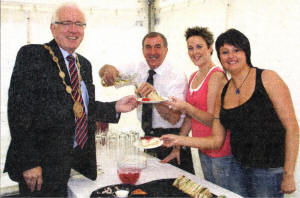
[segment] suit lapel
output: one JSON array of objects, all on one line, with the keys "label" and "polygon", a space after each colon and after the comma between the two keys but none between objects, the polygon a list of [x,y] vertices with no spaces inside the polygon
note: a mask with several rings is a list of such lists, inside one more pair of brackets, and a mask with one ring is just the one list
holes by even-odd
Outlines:
[{"label": "suit lapel", "polygon": [[76,53],[76,55],[77,55],[80,66],[80,73],[82,77],[82,80],[86,83],[87,82],[86,79],[87,78],[86,75],[85,66],[83,61],[80,55]]},{"label": "suit lapel", "polygon": [[61,69],[65,74],[65,80],[68,85],[70,85],[70,78],[68,74],[67,66],[66,65],[62,54],[57,44],[54,39],[47,44],[48,45],[49,45],[53,51],[55,56],[58,58],[58,62],[61,68]]}]

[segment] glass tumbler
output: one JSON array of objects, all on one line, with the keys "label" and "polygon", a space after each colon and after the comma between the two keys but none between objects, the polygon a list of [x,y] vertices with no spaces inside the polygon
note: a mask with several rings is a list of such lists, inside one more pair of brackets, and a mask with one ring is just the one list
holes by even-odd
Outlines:
[{"label": "glass tumbler", "polygon": [[96,156],[97,170],[97,174],[99,174],[103,173],[103,169],[105,165],[106,157],[106,147],[107,137],[106,133],[100,133],[95,136],[96,140]]}]

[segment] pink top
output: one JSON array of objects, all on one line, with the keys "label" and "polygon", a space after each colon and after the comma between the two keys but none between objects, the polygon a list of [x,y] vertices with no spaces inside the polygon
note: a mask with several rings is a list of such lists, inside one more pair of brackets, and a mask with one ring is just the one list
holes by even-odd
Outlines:
[{"label": "pink top", "polygon": [[[225,72],[220,68],[215,66],[210,70],[203,81],[199,86],[198,88],[194,89],[190,88],[193,80],[197,73],[197,72],[193,73],[189,81],[189,87],[188,92],[186,96],[186,101],[190,104],[199,109],[206,112],[207,110],[207,103],[208,83],[211,75],[215,72]],[[231,154],[230,139],[230,132],[228,131],[226,135],[226,138],[224,143],[221,149],[219,150],[201,150],[201,152],[211,157],[223,157],[228,155]],[[195,137],[203,137],[210,136],[212,132],[212,128],[204,125],[192,118],[192,124],[191,122],[192,130],[192,136]]]}]

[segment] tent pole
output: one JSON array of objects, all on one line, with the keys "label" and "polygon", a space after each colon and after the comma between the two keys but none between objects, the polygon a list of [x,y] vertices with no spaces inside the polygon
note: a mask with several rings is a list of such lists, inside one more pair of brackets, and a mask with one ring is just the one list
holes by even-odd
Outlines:
[{"label": "tent pole", "polygon": [[152,20],[153,22],[153,17],[152,17],[154,12],[153,11],[154,1],[156,0],[147,0],[148,2],[148,33],[153,31],[154,29],[153,30],[153,25]]}]

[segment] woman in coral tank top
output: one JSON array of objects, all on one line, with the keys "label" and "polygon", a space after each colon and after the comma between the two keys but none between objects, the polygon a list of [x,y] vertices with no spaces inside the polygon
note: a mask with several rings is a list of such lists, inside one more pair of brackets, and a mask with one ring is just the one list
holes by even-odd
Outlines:
[{"label": "woman in coral tank top", "polygon": [[[193,73],[189,81],[189,88],[186,97],[186,102],[173,97],[172,98],[172,102],[169,102],[170,107],[183,112],[187,115],[186,116],[180,132],[180,136],[187,136],[190,130],[192,130],[192,137],[203,137],[210,136],[212,132],[211,124],[212,125],[214,110],[214,106],[217,95],[221,89],[226,84],[227,80],[226,76],[223,70],[212,62],[211,57],[213,50],[213,35],[207,28],[199,27],[193,27],[186,30],[185,34],[189,56],[194,64],[198,67],[197,71]],[[228,132],[225,142],[219,150],[199,150],[199,155],[202,168],[205,179],[209,181],[225,188],[230,189],[229,183],[230,185],[229,179],[231,163],[232,158]],[[172,159],[176,158],[180,164],[179,153],[180,146],[177,146],[169,156],[162,161],[167,162]]]}]

